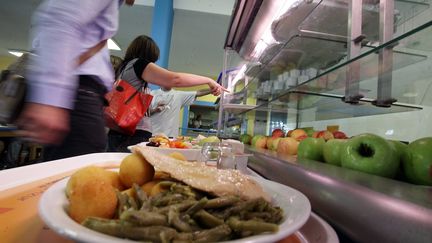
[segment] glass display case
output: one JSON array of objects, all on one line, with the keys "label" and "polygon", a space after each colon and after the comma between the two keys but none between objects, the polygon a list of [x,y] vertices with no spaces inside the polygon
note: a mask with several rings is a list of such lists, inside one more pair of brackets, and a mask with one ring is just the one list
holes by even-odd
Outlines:
[{"label": "glass display case", "polygon": [[[373,133],[388,139],[410,142],[422,137],[432,136],[432,64],[432,12],[429,0],[362,0],[356,1],[340,0],[254,1],[238,1],[236,3],[225,45],[223,84],[231,91],[220,98],[218,125],[219,136],[237,138],[242,134],[269,136],[276,127],[286,132],[296,128],[308,128],[319,130],[335,127],[350,136],[365,133]],[[268,150],[253,148],[249,146],[248,150],[256,155],[249,160],[250,167],[265,177],[294,187],[306,194],[311,201],[313,209],[354,241],[365,242],[432,242],[432,199],[431,188],[362,173],[318,162],[298,159],[294,156],[284,156]],[[377,224],[387,225],[377,231]]]},{"label": "glass display case", "polygon": [[[427,102],[428,72],[417,73],[416,69],[429,63],[428,57],[430,30],[429,1],[395,1],[391,13],[393,17],[391,37],[379,39],[379,1],[354,1],[363,3],[360,14],[361,20],[359,24],[363,29],[351,38],[347,22],[356,23],[349,8],[358,8],[358,6],[350,6],[350,1],[323,0],[325,1],[283,1],[262,2],[259,9],[266,13],[258,12],[241,47],[236,50],[228,46],[226,50],[223,84],[233,91],[223,96],[220,103],[219,129],[222,136],[236,136],[243,132],[255,134],[269,134],[273,128],[280,126],[286,129],[305,126],[309,123],[324,120],[347,118],[422,110]],[[254,30],[263,32],[260,38]],[[237,133],[232,134],[233,126],[240,129],[234,129]],[[380,71],[380,66],[388,71]],[[359,133],[358,128],[351,133]],[[402,135],[398,139],[408,139]],[[262,27],[267,23],[268,30]],[[276,16],[269,18],[270,13]],[[417,75],[409,74],[408,70]],[[419,15],[424,20],[418,20]],[[254,129],[257,122],[258,129]],[[399,134],[394,131],[392,135]],[[357,53],[351,49],[357,49]]]}]

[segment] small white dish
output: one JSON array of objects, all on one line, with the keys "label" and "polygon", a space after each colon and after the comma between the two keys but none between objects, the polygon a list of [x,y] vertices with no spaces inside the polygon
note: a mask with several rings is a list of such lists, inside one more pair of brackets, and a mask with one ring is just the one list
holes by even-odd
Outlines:
[{"label": "small white dish", "polygon": [[[67,182],[69,178],[66,178],[52,185],[41,197],[39,204],[39,214],[47,226],[62,236],[80,242],[100,242],[109,243],[136,242],[131,240],[121,239],[91,230],[77,223],[70,218],[66,211],[68,201],[65,195],[65,190]],[[272,234],[265,234],[257,235],[236,240],[229,242],[244,243],[262,243],[275,242],[284,238],[292,234],[301,228],[309,219],[311,212],[311,206],[309,201],[303,194],[296,190],[278,183],[266,180],[261,178],[253,177],[272,198],[274,204],[280,207],[284,210],[284,216],[283,220],[279,226],[279,232]]]},{"label": "small white dish", "polygon": [[310,217],[306,223],[294,234],[299,238],[301,243],[339,243],[339,239],[334,229],[325,221],[316,214],[312,212]]},{"label": "small white dish", "polygon": [[182,149],[176,148],[166,148],[158,147],[146,146],[147,142],[143,142],[136,145],[137,146],[144,146],[157,150],[157,151],[162,153],[168,155],[174,152],[178,152],[184,155],[187,161],[199,161],[201,156],[201,149],[199,148]]}]

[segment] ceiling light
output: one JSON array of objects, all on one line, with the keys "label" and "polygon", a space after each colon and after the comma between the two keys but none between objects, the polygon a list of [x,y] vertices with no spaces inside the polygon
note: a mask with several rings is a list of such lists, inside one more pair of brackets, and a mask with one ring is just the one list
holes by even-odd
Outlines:
[{"label": "ceiling light", "polygon": [[24,51],[12,50],[8,50],[9,53],[15,56],[20,57],[24,54]]},{"label": "ceiling light", "polygon": [[120,51],[121,49],[117,43],[112,39],[110,39],[112,38],[108,39],[108,49],[113,50],[115,50]]}]

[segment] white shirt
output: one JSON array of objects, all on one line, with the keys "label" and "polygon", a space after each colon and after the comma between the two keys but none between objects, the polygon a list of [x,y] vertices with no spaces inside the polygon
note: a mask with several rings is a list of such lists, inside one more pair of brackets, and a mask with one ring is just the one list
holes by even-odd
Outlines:
[{"label": "white shirt", "polygon": [[164,91],[161,89],[151,91],[151,93],[153,96],[152,106],[155,107],[159,102],[164,102],[166,108],[160,112],[155,113],[150,116],[153,134],[163,133],[170,137],[177,137],[179,133],[180,121],[180,108],[191,105],[195,100],[197,91],[178,91],[172,89],[168,91]]}]

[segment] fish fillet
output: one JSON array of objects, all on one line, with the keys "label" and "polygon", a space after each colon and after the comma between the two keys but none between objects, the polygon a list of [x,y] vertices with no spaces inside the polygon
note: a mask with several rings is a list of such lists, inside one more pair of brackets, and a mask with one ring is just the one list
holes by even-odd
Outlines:
[{"label": "fish fillet", "polygon": [[174,178],[194,188],[211,193],[217,196],[222,196],[235,195],[245,199],[253,199],[261,197],[270,202],[270,197],[255,180],[243,174],[236,170],[223,170],[207,166],[203,163],[189,162],[175,159],[171,157],[158,152],[154,149],[143,146],[136,145],[131,150],[142,155],[149,163],[153,165],[156,171],[160,171],[168,173]]}]

